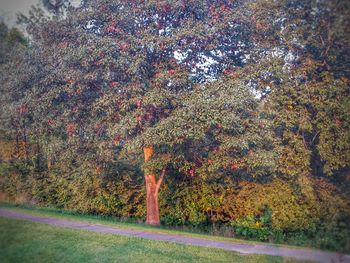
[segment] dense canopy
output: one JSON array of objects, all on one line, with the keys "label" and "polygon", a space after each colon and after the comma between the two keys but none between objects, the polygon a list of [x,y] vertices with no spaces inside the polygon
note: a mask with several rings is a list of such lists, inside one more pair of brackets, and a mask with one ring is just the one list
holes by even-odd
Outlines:
[{"label": "dense canopy", "polygon": [[314,238],[332,235],[331,242],[317,245],[349,249],[349,228],[343,223],[350,218],[349,203],[350,132],[349,67],[349,1],[309,1],[297,0],[269,1],[188,0],[176,1],[108,0],[84,1],[77,7],[61,1],[42,1],[50,16],[39,8],[33,8],[30,17],[21,16],[19,21],[27,26],[28,41],[15,29],[10,29],[3,23],[0,28],[1,132],[0,170],[1,174],[1,198],[10,201],[36,203],[80,211],[146,219],[147,224],[192,225],[230,227],[235,234],[266,240],[270,238],[285,238],[296,233],[302,233]]}]

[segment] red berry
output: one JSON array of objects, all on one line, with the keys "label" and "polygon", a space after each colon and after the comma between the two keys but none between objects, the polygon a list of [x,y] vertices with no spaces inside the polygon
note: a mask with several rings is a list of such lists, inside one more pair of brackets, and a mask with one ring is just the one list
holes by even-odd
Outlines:
[{"label": "red berry", "polygon": [[160,49],[163,50],[164,48],[164,43],[162,41],[159,45]]},{"label": "red berry", "polygon": [[22,114],[27,112],[27,110],[26,106],[22,104],[19,109],[19,112]]},{"label": "red berry", "polygon": [[339,116],[338,118],[336,115],[335,120],[336,127],[339,127],[341,123],[340,118],[339,120]]},{"label": "red berry", "polygon": [[68,125],[67,123],[66,130],[69,137],[72,136],[75,130],[76,126],[74,123],[69,123]]},{"label": "red berry", "polygon": [[146,117],[148,121],[152,120],[153,118],[153,114],[151,112],[147,112],[147,113]]},{"label": "red berry", "polygon": [[115,88],[118,86],[118,82],[114,81],[112,83],[111,81],[111,85],[114,89]]}]

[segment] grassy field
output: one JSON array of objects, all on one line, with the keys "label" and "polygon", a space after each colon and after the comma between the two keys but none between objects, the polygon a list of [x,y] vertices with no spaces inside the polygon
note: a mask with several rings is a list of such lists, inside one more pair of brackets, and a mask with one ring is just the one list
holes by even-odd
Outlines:
[{"label": "grassy field", "polygon": [[86,231],[69,229],[27,221],[15,219],[0,218],[0,258],[1,262],[105,262],[177,262],[297,262],[292,260],[279,257],[260,255],[243,255],[218,249],[214,249],[176,244],[168,242],[157,241],[153,241],[135,237],[129,237],[97,233]]},{"label": "grassy field", "polygon": [[[80,215],[73,212],[51,208],[39,208],[24,206],[16,206],[12,204],[4,203],[0,203],[0,208],[4,208],[9,209],[16,211],[28,213],[35,215],[39,215],[47,217],[63,218],[64,219],[76,221],[81,221],[91,223],[98,223],[111,226],[122,228],[140,230],[146,231],[180,235],[203,238],[213,240],[233,242],[253,244],[258,244],[269,245],[268,243],[239,239],[208,235],[189,232],[179,231],[168,229],[164,227],[159,227],[149,226],[144,224],[140,224],[127,222],[121,222],[118,218],[110,217],[105,217],[90,215]],[[273,244],[275,246],[280,246],[294,248],[301,248],[299,247],[289,245]]]}]

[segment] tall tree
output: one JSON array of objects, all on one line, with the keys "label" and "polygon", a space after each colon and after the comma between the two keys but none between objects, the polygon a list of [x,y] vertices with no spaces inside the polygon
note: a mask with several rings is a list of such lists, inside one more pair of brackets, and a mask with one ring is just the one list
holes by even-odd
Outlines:
[{"label": "tall tree", "polygon": [[279,1],[278,3],[257,1],[256,8],[257,12],[255,16],[262,30],[266,44],[260,52],[266,56],[267,60],[262,60],[258,58],[255,65],[251,64],[244,69],[249,80],[253,79],[254,88],[260,91],[265,101],[265,105],[274,116],[277,134],[283,141],[281,155],[279,162],[279,173],[285,177],[296,181],[302,192],[312,199],[317,195],[317,186],[313,183],[315,178],[327,175],[345,175],[350,166],[349,153],[350,149],[348,112],[349,98],[349,73],[347,69],[349,62],[348,52],[349,46],[349,19],[347,14],[349,9],[349,1]]},{"label": "tall tree", "polygon": [[[262,152],[268,154],[272,146],[272,140],[268,139],[269,133],[259,136],[259,130],[267,126],[268,119],[258,113],[256,101],[248,86],[235,82],[235,68],[245,64],[245,55],[253,44],[250,38],[249,21],[241,4],[224,1],[181,1],[177,2],[159,1],[101,1],[88,2],[81,8],[68,10],[67,17],[30,25],[33,39],[33,47],[40,51],[39,62],[43,76],[32,85],[32,92],[28,93],[27,100],[33,116],[33,134],[49,133],[66,140],[70,148],[81,152],[93,146],[100,159],[117,158],[130,151],[144,153],[144,166],[147,195],[147,223],[159,225],[158,192],[165,174],[176,168],[193,176],[202,167],[203,159],[216,164],[211,166],[212,171],[248,169],[262,175],[272,169],[275,158],[263,158]],[[228,85],[222,81],[205,87],[201,84],[218,78],[225,71]],[[209,160],[207,151],[215,150],[226,158],[220,161]],[[249,169],[244,163],[245,155],[257,160]]]},{"label": "tall tree", "polygon": [[[275,176],[277,161],[280,174],[304,179],[309,178],[315,163],[322,165],[322,171],[329,174],[349,166],[349,160],[340,153],[348,152],[346,110],[348,92],[346,67],[342,63],[341,56],[346,53],[345,20],[342,9],[346,5],[345,1],[327,3],[323,1],[228,1],[222,0],[194,1],[115,1],[99,0],[86,2],[79,8],[70,8],[65,15],[48,19],[37,9],[38,15],[28,20],[28,31],[32,38],[31,49],[27,54],[16,79],[11,77],[7,83],[9,89],[15,85],[23,88],[22,114],[33,138],[41,140],[42,148],[54,146],[46,151],[47,169],[55,162],[55,157],[67,158],[72,165],[95,166],[97,171],[107,163],[126,157],[143,155],[143,167],[147,193],[147,224],[159,224],[158,193],[165,176],[178,173],[189,176],[212,176],[223,174],[250,178],[261,175]],[[338,10],[342,16],[333,16],[333,10]],[[35,68],[40,74],[32,76]],[[335,100],[343,100],[340,107]],[[282,156],[277,160],[278,152]]]},{"label": "tall tree", "polygon": [[[1,98],[0,99],[0,140],[5,143],[9,143],[15,141],[15,152],[17,156],[23,147],[20,146],[22,139],[24,139],[24,133],[23,126],[19,125],[20,120],[18,113],[14,115],[13,109],[18,107],[18,101],[22,96],[20,88],[15,85],[8,85],[10,81],[13,81],[12,84],[16,81],[15,70],[9,65],[15,62],[17,63],[23,58],[22,56],[27,47],[27,40],[21,32],[16,27],[10,28],[4,23],[0,23],[0,81],[2,84],[0,87]],[[24,147],[24,152],[26,152],[28,148]]]}]

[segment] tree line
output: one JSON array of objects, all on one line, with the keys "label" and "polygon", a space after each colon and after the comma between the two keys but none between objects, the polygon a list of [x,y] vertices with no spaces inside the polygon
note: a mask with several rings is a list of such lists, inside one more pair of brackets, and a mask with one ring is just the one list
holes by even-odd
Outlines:
[{"label": "tree line", "polygon": [[0,28],[1,54],[0,68],[1,88],[1,196],[3,200],[53,206],[79,211],[145,219],[147,224],[218,226],[229,229],[234,234],[266,240],[270,238],[283,239],[289,234],[302,233],[315,237],[326,236],[331,238],[317,245],[337,249],[349,250],[349,229],[344,222],[349,219],[350,112],[349,85],[349,3],[345,1],[307,1],[299,0],[269,1],[185,0],[179,1],[99,0],[85,1],[75,8],[66,1],[43,1],[49,15],[38,7],[33,7],[29,16],[20,15],[20,22],[26,26],[26,38],[17,29],[10,29],[3,23]]}]

